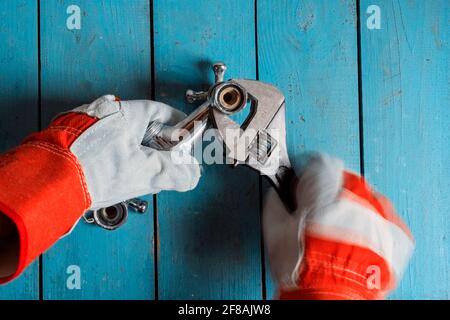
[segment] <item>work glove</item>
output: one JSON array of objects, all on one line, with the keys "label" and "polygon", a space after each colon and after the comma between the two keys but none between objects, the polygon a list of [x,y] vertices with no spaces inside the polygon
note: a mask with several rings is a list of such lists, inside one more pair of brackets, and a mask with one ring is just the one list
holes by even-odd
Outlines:
[{"label": "work glove", "polygon": [[414,248],[414,240],[408,228],[395,213],[394,209],[388,199],[376,192],[357,174],[344,170],[343,162],[325,155],[315,155],[310,157],[299,174],[299,179],[295,192],[298,207],[295,212],[289,213],[274,191],[270,191],[265,200],[263,222],[264,239],[272,273],[278,289],[275,298],[288,299],[383,299],[393,290],[400,279]]},{"label": "work glove", "polygon": [[[184,114],[164,104],[151,101],[120,101],[110,94],[99,98],[89,105],[84,105],[56,117],[47,129],[31,135],[19,146],[0,156],[0,235],[4,236],[0,244],[0,283],[6,282],[16,277],[37,257],[46,250],[71,228],[85,211],[113,205],[127,199],[164,190],[186,191],[195,187],[200,177],[200,169],[196,160],[188,155],[183,156],[183,164],[172,161],[171,153],[152,149],[141,145],[148,124],[151,120],[172,125],[184,118]],[[4,234],[11,230],[9,236]]]}]

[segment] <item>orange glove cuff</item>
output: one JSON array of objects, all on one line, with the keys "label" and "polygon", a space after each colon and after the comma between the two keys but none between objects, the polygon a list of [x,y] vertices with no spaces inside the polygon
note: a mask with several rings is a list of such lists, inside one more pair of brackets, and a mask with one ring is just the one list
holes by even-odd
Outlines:
[{"label": "orange glove cuff", "polygon": [[297,289],[292,291],[280,291],[280,299],[325,299],[340,300],[383,299],[394,283],[391,271],[383,258],[366,248],[354,245],[331,241],[307,234],[305,239],[306,243],[306,254],[303,260]]},{"label": "orange glove cuff", "polygon": [[18,253],[6,258],[0,263],[0,283],[8,282],[16,277],[37,257],[46,250],[71,228],[78,219],[91,206],[91,199],[85,181],[83,172],[77,159],[69,150],[69,146],[86,127],[94,123],[96,119],[85,116],[74,117],[67,114],[56,119],[48,129],[32,135],[20,146],[0,156],[0,214],[4,214],[14,223],[18,236],[19,246]]}]

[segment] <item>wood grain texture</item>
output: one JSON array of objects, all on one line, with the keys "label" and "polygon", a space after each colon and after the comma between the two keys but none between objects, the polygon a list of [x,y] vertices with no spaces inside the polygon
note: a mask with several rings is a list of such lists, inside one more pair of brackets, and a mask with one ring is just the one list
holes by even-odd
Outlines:
[{"label": "wood grain texture", "polygon": [[[74,2],[50,0],[41,2],[40,20],[41,24],[42,96],[42,117],[44,126],[59,112],[78,105],[89,102],[101,95],[109,93],[119,96],[125,100],[149,97],[151,67],[150,50],[150,9],[148,0],[133,0],[76,1],[82,12],[81,30],[67,30],[66,25],[66,8]],[[111,232],[80,222],[72,234],[62,240],[45,255],[43,262],[43,287],[45,299],[150,299],[154,297],[153,218],[151,211],[144,215],[131,214],[126,225],[117,231]],[[81,269],[81,290],[68,290],[66,286],[66,270],[69,265],[78,265]]]},{"label": "wood grain texture", "polygon": [[[0,2],[0,151],[12,147],[39,126],[38,89],[38,18],[40,13],[41,47],[42,126],[46,126],[57,113],[90,101],[106,93],[116,94],[123,99],[151,98],[151,22],[154,26],[155,98],[190,113],[195,107],[183,103],[185,89],[206,89],[213,79],[209,64],[220,59],[229,66],[227,77],[256,78],[258,68],[260,79],[278,86],[286,96],[288,147],[293,164],[299,164],[305,151],[322,151],[344,159],[350,169],[360,171],[359,107],[362,107],[364,167],[368,180],[391,199],[415,236],[418,249],[393,299],[450,299],[450,221],[447,213],[450,206],[450,110],[449,47],[450,3],[446,0],[361,0],[359,9],[356,0],[304,0],[210,1],[140,0],[44,0],[38,13],[37,0],[9,0]],[[231,168],[221,165],[203,165],[203,176],[196,190],[185,193],[163,192],[157,196],[158,238],[157,270],[154,270],[153,217],[151,210],[144,216],[132,215],[125,227],[113,233],[80,223],[72,234],[46,253],[43,260],[43,299],[155,299],[155,276],[158,281],[157,294],[160,299],[259,299],[265,294],[271,299],[274,290],[266,260],[267,282],[263,283],[260,237],[260,177],[248,168]],[[37,261],[17,280],[0,288],[0,299],[37,299],[40,292]],[[82,29],[69,31],[66,27],[67,7],[73,3],[81,7]],[[357,9],[361,19],[362,106],[358,106]],[[81,269],[81,290],[68,290],[66,268],[77,264]],[[366,8],[377,4],[381,10],[381,30],[368,30]],[[153,22],[150,16],[150,3],[154,5]]]},{"label": "wood grain texture", "polygon": [[[37,11],[36,0],[11,0],[0,2],[0,98],[0,148],[1,152],[18,144],[25,136],[38,128],[38,52]],[[0,299],[37,299],[39,295],[38,280],[38,261],[27,270],[22,277],[7,285],[0,286]]]},{"label": "wood grain texture", "polygon": [[[256,299],[261,298],[261,271],[258,175],[247,168],[232,169],[224,165],[204,165],[201,180],[196,190],[186,193],[163,192],[157,196],[159,236],[158,270],[159,298],[164,299]],[[154,3],[156,98],[188,112],[192,111],[194,107],[183,103],[185,89],[206,89],[213,80],[210,63],[223,60],[228,66],[227,78],[256,78],[254,14],[253,1],[183,1],[165,0]]]},{"label": "wood grain texture", "polygon": [[[449,2],[444,0],[418,1],[369,1],[363,0],[360,9],[362,19],[361,28],[364,133],[365,172],[369,180],[392,200],[399,213],[410,227],[416,241],[416,249],[409,267],[397,291],[392,297],[404,299],[450,299],[450,245],[449,241],[450,223],[448,212],[450,205],[450,143],[449,40],[450,9]],[[368,30],[365,23],[367,6],[377,4],[381,10],[381,30]]]},{"label": "wood grain texture", "polygon": [[[343,159],[348,168],[358,171],[360,162],[359,151],[358,73],[357,62],[356,4],[354,0],[338,1],[317,0],[299,1],[264,1],[258,1],[258,20],[259,72],[260,80],[269,82],[279,87],[286,97],[287,142],[291,160],[295,164],[300,164],[305,152],[321,151]],[[267,298],[272,297],[274,289],[268,273]]]}]

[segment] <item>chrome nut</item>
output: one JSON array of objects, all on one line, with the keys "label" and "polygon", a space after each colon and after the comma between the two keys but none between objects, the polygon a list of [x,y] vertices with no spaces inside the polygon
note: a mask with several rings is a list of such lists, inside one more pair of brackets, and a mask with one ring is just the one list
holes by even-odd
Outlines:
[{"label": "chrome nut", "polygon": [[107,230],[111,231],[116,229],[123,225],[127,221],[128,213],[128,207],[126,202],[122,202],[115,205],[104,208],[99,209],[92,212],[92,218],[94,223],[99,226]]}]

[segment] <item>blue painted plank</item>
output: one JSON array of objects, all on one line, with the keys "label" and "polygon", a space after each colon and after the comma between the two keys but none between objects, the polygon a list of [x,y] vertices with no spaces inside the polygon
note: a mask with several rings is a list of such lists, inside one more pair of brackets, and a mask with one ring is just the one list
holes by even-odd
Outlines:
[{"label": "blue painted plank", "polygon": [[[196,190],[186,193],[163,192],[157,196],[159,236],[158,269],[159,299],[238,299],[242,298],[255,299],[261,298],[261,271],[258,175],[247,168],[232,169],[223,165],[203,166],[203,176]],[[229,72],[225,77],[256,78],[255,53],[254,10],[253,1],[185,1],[165,0],[154,2],[156,98],[189,113],[195,107],[183,103],[185,89],[206,89],[213,79],[210,69],[211,63],[218,60],[227,63]]]},{"label": "blue painted plank", "polygon": [[[368,178],[377,188],[391,198],[399,213],[410,227],[416,240],[416,250],[411,263],[398,289],[392,298],[409,299],[450,299],[450,220],[447,215],[450,204],[450,143],[449,40],[450,3],[445,0],[419,1],[374,1],[362,0],[360,8],[361,24],[364,136],[365,171]],[[365,13],[369,5],[378,5],[381,10],[381,29],[368,30],[366,20],[370,15]]]},{"label": "blue painted plank", "polygon": [[[356,19],[356,4],[354,0],[336,1],[321,0],[295,1],[277,1],[258,1],[258,34],[260,79],[278,86],[286,96],[287,143],[292,162],[299,163],[302,153],[310,151],[321,151],[344,159],[346,166],[356,171],[360,170],[359,133],[357,48]],[[271,298],[275,289],[268,273],[267,298]]]},{"label": "blue painted plank", "polygon": [[[0,2],[0,116],[0,150],[3,151],[18,144],[25,136],[38,128],[38,44],[37,21],[38,17],[36,1],[32,0],[12,0]],[[37,299],[39,295],[38,262],[36,262],[18,279],[7,285],[0,286],[0,299]]]},{"label": "blue painted plank", "polygon": [[[61,1],[57,0],[41,1],[40,21],[41,25],[42,92],[42,114],[44,126],[58,112],[91,101],[100,95],[111,93],[119,96],[124,100],[149,97],[151,67],[150,50],[150,9],[148,0]],[[151,210],[145,215],[131,215],[129,220],[123,228],[113,232],[109,232],[80,222],[73,234],[61,241],[44,256],[43,265],[44,299],[150,299],[154,297],[153,218]],[[68,5],[78,5],[81,10],[81,29],[67,30],[66,23]],[[69,290],[66,286],[67,268],[72,265],[80,266],[81,272],[81,289]],[[151,197],[147,197],[152,207]]]}]

